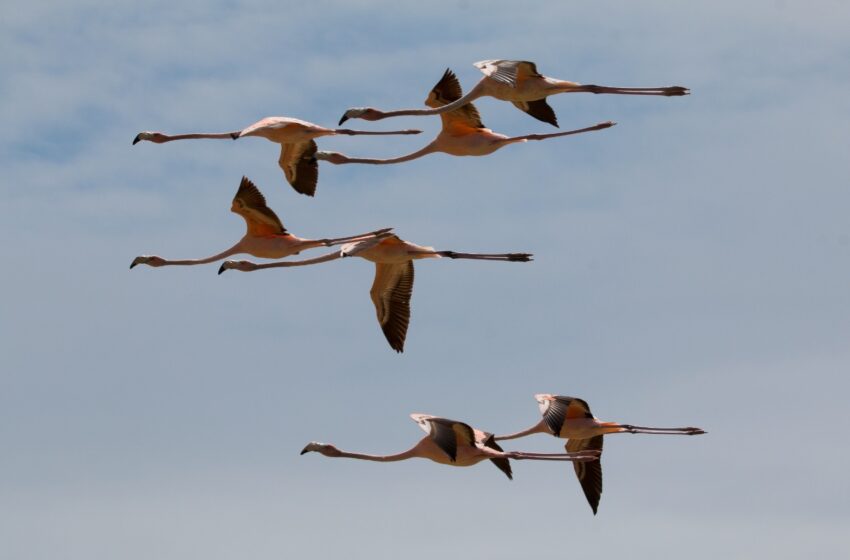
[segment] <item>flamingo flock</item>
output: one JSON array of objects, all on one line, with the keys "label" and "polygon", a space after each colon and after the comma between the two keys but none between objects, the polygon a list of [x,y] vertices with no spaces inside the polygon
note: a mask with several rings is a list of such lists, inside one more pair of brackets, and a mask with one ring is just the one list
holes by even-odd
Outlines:
[{"label": "flamingo flock", "polygon": [[[427,107],[386,111],[371,107],[349,108],[339,120],[339,126],[349,119],[375,121],[398,116],[440,116],[442,126],[436,138],[413,153],[387,158],[354,157],[338,152],[319,150],[315,140],[326,136],[409,135],[422,132],[414,129],[375,131],[325,127],[292,117],[266,117],[247,127],[233,132],[168,134],[150,131],[138,132],[132,143],[148,142],[162,144],[178,140],[264,138],[281,146],[278,162],[286,180],[296,192],[312,197],[316,193],[320,160],[337,165],[354,163],[378,165],[404,163],[436,152],[457,156],[487,156],[506,146],[603,130],[616,125],[610,121],[562,132],[509,136],[487,129],[473,101],[486,96],[507,101],[537,120],[559,127],[557,115],[546,99],[559,93],[584,93],[676,97],[690,94],[688,88],[677,86],[636,88],[586,85],[540,75],[533,61],[487,60],[473,64],[485,75],[465,95],[453,70],[447,69],[423,102]],[[480,253],[440,250],[403,240],[389,227],[343,237],[313,239],[291,235],[254,183],[243,175],[230,209],[246,221],[246,234],[231,247],[213,255],[195,259],[172,260],[156,255],[140,255],[131,260],[130,269],[143,264],[152,267],[202,265],[224,260],[217,273],[232,269],[245,272],[276,268],[307,266],[353,257],[363,258],[376,264],[370,295],[380,328],[392,351],[403,353],[410,323],[415,259],[455,259],[531,263],[533,255],[528,252]],[[539,393],[536,397],[543,418],[525,430],[499,436],[458,421],[425,414],[410,414],[426,435],[409,450],[385,456],[343,451],[328,443],[309,442],[300,453],[314,452],[329,457],[384,462],[421,458],[449,466],[471,466],[488,459],[510,479],[514,478],[510,460],[571,462],[581,488],[595,516],[602,493],[601,457],[604,436],[619,433],[698,435],[707,433],[699,428],[657,428],[602,421],[593,416],[586,401],[578,398]],[[566,440],[564,452],[550,453],[504,450],[496,443],[540,433]],[[339,246],[331,252],[300,260],[279,260],[314,249]],[[227,259],[240,253],[275,261],[266,263]]]}]

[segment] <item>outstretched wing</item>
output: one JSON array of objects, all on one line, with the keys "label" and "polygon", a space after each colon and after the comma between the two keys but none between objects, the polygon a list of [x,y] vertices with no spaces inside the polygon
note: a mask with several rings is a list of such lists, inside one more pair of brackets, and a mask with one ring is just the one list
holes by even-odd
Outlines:
[{"label": "outstretched wing", "polygon": [[572,418],[594,418],[586,401],[577,398],[564,396],[554,396],[543,413],[544,419],[552,432],[556,437],[559,435],[565,419]]},{"label": "outstretched wing", "polygon": [[534,63],[527,61],[495,60],[487,60],[474,63],[485,75],[497,81],[516,88],[517,84],[523,80],[532,77],[541,77],[536,68]]},{"label": "outstretched wing", "polygon": [[293,143],[285,143],[281,145],[281,154],[279,160],[279,164],[284,173],[287,180],[296,191],[307,196],[314,196],[318,178],[318,161],[315,156],[317,149],[316,141],[310,140],[305,142]]},{"label": "outstretched wing", "polygon": [[277,215],[267,206],[265,198],[259,190],[248,178],[243,176],[238,190],[233,200],[231,210],[244,218],[246,222],[249,235],[256,236],[279,235],[287,232]]},{"label": "outstretched wing", "polygon": [[[436,108],[444,106],[459,99],[463,96],[462,89],[456,75],[448,68],[440,80],[431,91],[426,103],[429,107]],[[448,126],[460,126],[474,129],[479,128],[485,128],[481,120],[480,114],[474,104],[469,103],[459,108],[440,115],[443,119],[444,128]]]},{"label": "outstretched wing", "polygon": [[512,103],[519,109],[525,112],[531,116],[541,121],[552,125],[558,128],[557,118],[555,113],[551,106],[548,104],[545,98],[533,101],[516,101]]},{"label": "outstretched wing", "polygon": [[462,422],[437,417],[433,417],[428,420],[432,428],[430,434],[436,444],[448,455],[452,462],[456,461],[458,443],[471,446],[475,446],[475,437],[473,429],[469,425]]},{"label": "outstretched wing", "polygon": [[[573,462],[574,469],[587,500],[593,511],[594,515],[596,514],[602,491],[602,480],[601,457],[593,461],[583,462]],[[603,446],[603,436],[599,435],[591,438],[583,439],[569,439],[565,447],[568,452],[574,452],[590,450],[598,450],[601,454]]]},{"label": "outstretched wing", "polygon": [[[512,480],[512,471],[510,463],[507,458],[495,458],[490,460],[493,464],[497,466],[508,478]],[[487,433],[483,433],[484,438],[480,442],[483,446],[503,453],[503,450],[496,442],[494,434]]]},{"label": "outstretched wing", "polygon": [[376,273],[370,293],[371,298],[375,307],[378,321],[385,336],[391,347],[398,352],[402,353],[410,318],[410,301],[412,294],[414,279],[414,269],[412,260],[404,263],[394,264],[388,264],[380,263],[376,264]]}]

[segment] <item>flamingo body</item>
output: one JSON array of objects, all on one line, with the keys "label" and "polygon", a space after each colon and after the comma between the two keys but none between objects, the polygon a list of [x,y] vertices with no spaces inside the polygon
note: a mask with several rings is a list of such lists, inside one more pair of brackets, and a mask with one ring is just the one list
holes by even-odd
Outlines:
[{"label": "flamingo body", "polygon": [[501,100],[511,102],[525,102],[543,99],[549,95],[565,92],[571,88],[581,86],[578,83],[550,78],[539,73],[534,63],[526,61],[494,60],[487,60],[472,64],[485,74],[480,83],[482,88],[481,97],[488,96]]},{"label": "flamingo body", "polygon": [[275,116],[264,118],[238,132],[235,137],[239,138],[251,136],[264,138],[276,143],[294,143],[303,142],[325,136],[338,134],[333,130],[296,118]]}]

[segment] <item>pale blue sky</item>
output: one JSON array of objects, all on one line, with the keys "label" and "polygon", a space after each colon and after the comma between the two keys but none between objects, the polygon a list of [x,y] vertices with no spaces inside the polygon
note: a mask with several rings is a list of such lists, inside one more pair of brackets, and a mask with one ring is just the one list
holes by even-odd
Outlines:
[{"label": "pale blue sky", "polygon": [[[541,2],[529,8],[512,3],[251,2],[13,2],[0,12],[0,161],[3,171],[0,230],[4,260],[0,314],[0,557],[15,560],[357,558],[519,558],[533,554],[598,558],[835,558],[846,552],[850,512],[845,396],[850,388],[850,234],[847,154],[850,147],[850,6],[845,2]],[[688,98],[564,95],[550,99],[563,130],[615,119],[619,126],[592,134],[506,148],[484,159],[434,156],[399,166],[322,166],[316,199],[297,196],[281,178],[277,147],[261,140],[129,145],[139,130],[230,131],[269,115],[295,116],[330,127],[348,106],[417,107],[448,66],[468,90],[481,76],[470,63],[489,58],[532,59],[545,75],[602,85],[691,87]],[[359,259],[302,269],[216,275],[217,266],[126,270],[133,257],[146,252],[180,259],[206,256],[232,245],[245,228],[228,207],[243,173],[255,181],[289,229],[306,237],[337,236],[391,225],[412,242],[463,251],[536,253],[531,265],[447,261],[419,263],[405,354],[392,353],[381,334],[368,296],[373,266]],[[536,392],[583,396],[600,418],[647,425],[704,427],[710,434],[696,439],[614,435],[606,442],[604,495],[594,518],[568,465],[517,463],[513,482],[487,463],[460,470],[421,461],[384,465],[297,454],[313,438],[367,453],[405,450],[423,435],[407,414],[426,411],[497,432],[518,430],[537,420]],[[363,128],[423,127],[419,137],[324,139],[320,148],[385,158],[417,149],[436,132],[439,119],[408,118],[356,124]],[[485,98],[477,103],[485,124],[508,135],[555,131],[504,103]],[[559,441],[538,435],[511,446],[557,453]]]}]

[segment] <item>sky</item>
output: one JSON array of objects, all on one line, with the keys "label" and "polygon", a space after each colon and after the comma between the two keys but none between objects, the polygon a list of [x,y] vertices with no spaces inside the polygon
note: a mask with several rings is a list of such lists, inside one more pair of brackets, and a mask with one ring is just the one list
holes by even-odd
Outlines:
[{"label": "sky", "polygon": [[[33,560],[351,558],[387,559],[561,557],[703,559],[837,557],[846,552],[850,513],[848,419],[843,409],[850,384],[850,233],[847,153],[850,146],[850,5],[841,1],[664,2],[433,2],[426,5],[371,1],[62,2],[13,0],[0,10],[0,125],[2,284],[0,314],[0,558]],[[619,125],[600,132],[507,147],[488,157],[460,158],[439,154],[395,166],[322,165],[316,198],[299,196],[282,180],[277,147],[261,139],[130,145],[137,131],[232,131],[274,114],[332,126],[347,107],[417,108],[448,66],[467,90],[481,77],[474,61],[496,58],[532,60],[545,75],[586,83],[622,86],[688,86],[692,96],[667,98],[574,94],[549,98],[563,130],[614,119]],[[195,259],[225,250],[244,233],[243,221],[228,209],[243,174],[254,181],[291,232],[307,238],[342,236],[390,226],[409,242],[457,251],[535,253],[529,264],[438,260],[418,262],[406,352],[393,353],[378,328],[368,294],[374,266],[358,258],[305,268],[216,275],[218,265],[127,269],[136,254]],[[407,414],[428,412],[498,433],[520,430],[539,420],[535,392],[582,397],[600,419],[655,426],[700,426],[709,433],[696,439],[615,434],[605,441],[603,496],[594,518],[568,464],[518,462],[511,482],[487,463],[459,470],[422,460],[381,464],[298,454],[310,440],[331,442],[346,450],[383,454],[406,450],[424,435]],[[319,147],[364,157],[390,157],[417,150],[438,132],[439,118],[406,117],[374,123],[351,121],[362,129],[422,128],[421,136],[321,139]],[[503,102],[483,98],[476,102],[486,126],[510,136],[555,131]],[[510,443],[510,449],[560,452],[563,441],[540,435]]]}]

